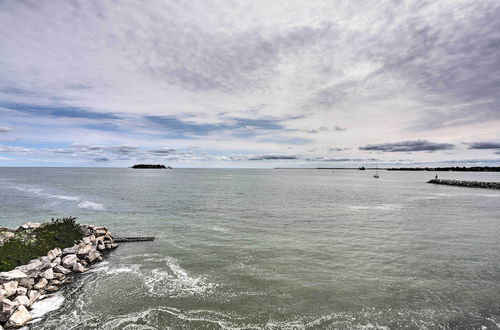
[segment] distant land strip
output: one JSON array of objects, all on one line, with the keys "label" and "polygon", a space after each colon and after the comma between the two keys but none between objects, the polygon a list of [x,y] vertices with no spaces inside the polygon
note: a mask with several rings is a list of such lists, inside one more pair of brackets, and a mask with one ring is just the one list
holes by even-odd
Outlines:
[{"label": "distant land strip", "polygon": [[500,167],[479,166],[471,167],[461,167],[457,166],[455,167],[403,167],[399,168],[371,167],[319,167],[314,168],[312,167],[307,168],[293,167],[277,167],[273,169],[311,169],[334,170],[374,170],[401,171],[450,171],[473,172],[500,172]]},{"label": "distant land strip", "polygon": [[423,168],[417,167],[409,168],[387,168],[388,171],[449,171],[482,172],[500,172],[500,167],[479,166],[471,167],[461,167],[455,166],[457,167],[439,167],[431,168],[427,167]]}]

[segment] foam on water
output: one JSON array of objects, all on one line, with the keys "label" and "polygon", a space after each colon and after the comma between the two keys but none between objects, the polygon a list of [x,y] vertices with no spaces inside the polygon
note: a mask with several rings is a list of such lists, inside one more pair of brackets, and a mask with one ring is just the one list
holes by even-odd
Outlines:
[{"label": "foam on water", "polygon": [[48,313],[56,310],[60,308],[63,303],[65,299],[61,293],[57,293],[50,297],[40,300],[36,301],[32,306],[31,314],[33,318],[32,324],[37,322],[40,321],[43,316]]},{"label": "foam on water", "polygon": [[54,199],[58,199],[70,201],[79,201],[80,197],[76,196],[62,195],[57,195],[51,194],[47,192],[40,188],[27,188],[19,186],[15,186],[14,188],[19,191],[32,193],[33,194],[41,197]]},{"label": "foam on water", "polygon": [[[109,277],[124,274],[128,274],[138,277],[147,289],[148,293],[152,295],[158,296],[181,297],[204,294],[210,292],[218,286],[208,281],[208,279],[202,276],[197,277],[191,275],[183,268],[179,265],[177,260],[168,256],[166,257],[155,254],[144,254],[143,259],[152,263],[156,263],[160,262],[164,263],[166,267],[147,270],[140,269],[137,265],[118,265],[114,267],[107,265],[91,270],[98,273],[104,272]],[[128,259],[138,256],[130,256],[125,259]]]},{"label": "foam on water", "polygon": [[382,204],[380,205],[351,205],[347,206],[347,208],[355,211],[368,210],[385,211],[389,211],[399,209],[403,206],[400,204]]},{"label": "foam on water", "polygon": [[79,209],[80,208],[90,209],[97,210],[103,210],[105,209],[103,205],[101,204],[88,201],[83,201],[78,204]]},{"label": "foam on water", "polygon": [[141,276],[150,294],[159,295],[176,296],[174,297],[193,295],[206,293],[214,289],[216,285],[210,282],[204,277],[191,277],[188,272],[179,265],[176,259],[167,256],[164,260],[167,267],[164,269],[154,269],[147,273],[142,273]]}]

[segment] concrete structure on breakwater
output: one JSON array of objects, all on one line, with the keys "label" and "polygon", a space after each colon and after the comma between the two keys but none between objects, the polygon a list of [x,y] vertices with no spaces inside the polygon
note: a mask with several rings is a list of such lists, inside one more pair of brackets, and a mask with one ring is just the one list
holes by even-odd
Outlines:
[{"label": "concrete structure on breakwater", "polygon": [[500,189],[500,182],[491,182],[469,181],[455,180],[443,179],[433,179],[427,182],[428,183],[456,186],[475,188],[497,189]]}]

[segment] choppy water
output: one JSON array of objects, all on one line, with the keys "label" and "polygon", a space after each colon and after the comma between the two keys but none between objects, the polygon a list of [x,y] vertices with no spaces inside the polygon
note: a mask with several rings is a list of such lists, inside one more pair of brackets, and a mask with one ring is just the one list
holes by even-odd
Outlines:
[{"label": "choppy water", "polygon": [[[370,171],[288,170],[161,170],[45,168],[0,168],[0,226],[14,226],[26,221],[45,221],[53,217],[76,215],[80,222],[106,225],[116,234],[157,236],[155,242],[123,244],[106,259],[46,303],[37,305],[35,311],[39,317],[32,329],[399,329],[500,329],[500,191],[431,185],[424,182],[435,174],[422,172],[381,172],[381,179],[374,180]],[[443,178],[500,181],[499,173],[438,173]]]}]

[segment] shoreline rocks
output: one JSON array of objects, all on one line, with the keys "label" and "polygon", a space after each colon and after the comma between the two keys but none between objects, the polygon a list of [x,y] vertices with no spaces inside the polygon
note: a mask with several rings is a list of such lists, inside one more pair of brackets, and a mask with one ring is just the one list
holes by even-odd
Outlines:
[{"label": "shoreline rocks", "polygon": [[443,179],[433,179],[427,182],[428,183],[446,185],[457,186],[475,188],[496,189],[500,189],[500,182],[491,182],[469,181],[455,180]]},{"label": "shoreline rocks", "polygon": [[[58,248],[49,251],[46,256],[35,259],[24,265],[18,266],[13,270],[5,272],[0,272],[0,330],[4,329],[21,327],[32,320],[29,310],[36,301],[59,290],[62,285],[71,281],[70,276],[86,272],[91,264],[104,260],[102,254],[118,246],[110,232],[104,227],[98,227],[90,225],[80,225],[84,236],[81,240],[75,242],[73,246],[62,250]],[[18,227],[24,230],[40,224],[27,223]]]}]

